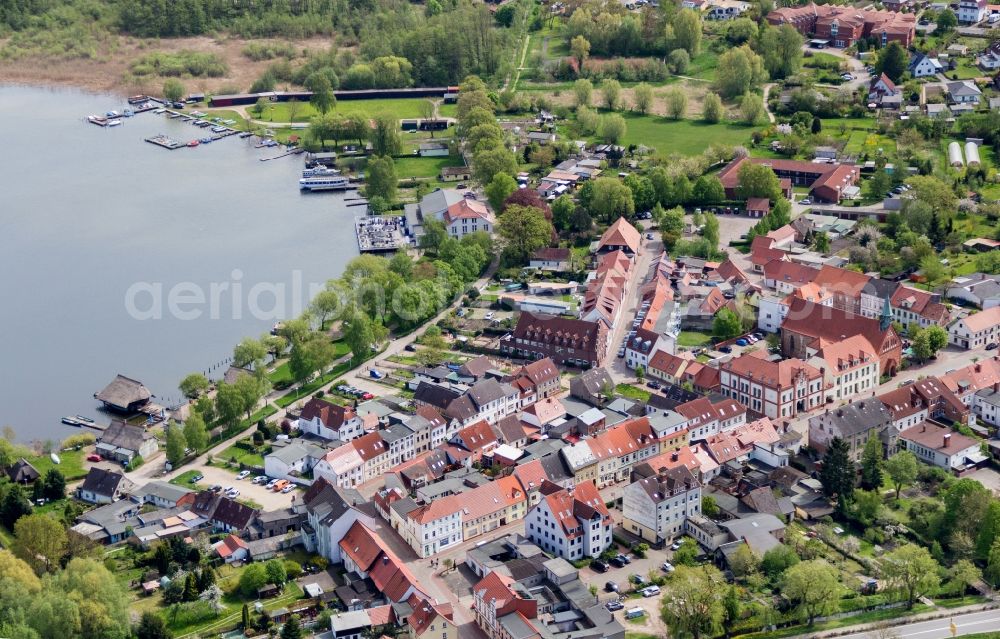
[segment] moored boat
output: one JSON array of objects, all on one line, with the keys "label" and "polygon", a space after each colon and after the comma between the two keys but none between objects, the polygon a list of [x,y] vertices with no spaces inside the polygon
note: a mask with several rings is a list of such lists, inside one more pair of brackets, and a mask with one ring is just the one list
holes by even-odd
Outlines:
[{"label": "moored boat", "polygon": [[50,454],[50,458],[54,464],[58,465],[61,464],[61,460],[59,456],[55,453],[53,452],[51,453]]},{"label": "moored boat", "polygon": [[118,119],[110,119],[112,120],[108,120],[107,125],[109,127],[113,127],[122,125],[122,120]]},{"label": "moored boat", "polygon": [[303,178],[299,180],[300,189],[308,191],[346,190],[352,187],[348,178],[344,176],[327,176],[325,177],[313,177]]},{"label": "moored boat", "polygon": [[188,148],[189,147],[195,147],[199,145],[200,144],[199,140],[192,140],[187,143]]}]

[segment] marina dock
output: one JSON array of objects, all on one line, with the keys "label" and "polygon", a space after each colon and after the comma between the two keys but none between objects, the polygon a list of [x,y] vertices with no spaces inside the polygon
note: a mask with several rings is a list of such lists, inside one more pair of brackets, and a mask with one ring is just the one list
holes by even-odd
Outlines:
[{"label": "marina dock", "polygon": [[147,138],[145,138],[145,141],[169,150],[174,150],[186,146],[185,144],[161,134]]}]

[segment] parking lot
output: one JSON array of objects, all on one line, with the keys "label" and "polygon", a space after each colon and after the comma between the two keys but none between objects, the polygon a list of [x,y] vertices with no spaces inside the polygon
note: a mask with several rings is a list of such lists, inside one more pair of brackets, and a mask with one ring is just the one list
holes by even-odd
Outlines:
[{"label": "parking lot", "polygon": [[196,469],[205,477],[196,484],[199,489],[207,489],[214,485],[219,485],[224,488],[233,487],[240,491],[238,500],[249,500],[258,504],[265,510],[285,508],[293,504],[296,497],[299,493],[299,489],[287,494],[278,493],[268,490],[265,486],[252,484],[253,475],[243,480],[238,480],[233,472],[213,466],[204,466]]}]

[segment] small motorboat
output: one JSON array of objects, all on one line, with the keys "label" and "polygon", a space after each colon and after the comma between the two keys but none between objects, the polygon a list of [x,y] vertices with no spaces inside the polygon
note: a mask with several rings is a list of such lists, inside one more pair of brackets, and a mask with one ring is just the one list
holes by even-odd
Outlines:
[{"label": "small motorboat", "polygon": [[200,138],[200,143],[203,144],[208,144],[212,142],[212,140],[210,137]]},{"label": "small motorboat", "polygon": [[161,114],[165,112],[167,110],[166,109],[161,107],[154,110],[154,113],[157,114]]},{"label": "small motorboat", "polygon": [[50,454],[50,458],[53,463],[57,465],[61,464],[61,460],[59,456],[54,452],[53,452],[51,453]]},{"label": "small motorboat", "polygon": [[187,143],[188,148],[189,147],[195,147],[199,145],[200,144],[199,140],[192,140]]},{"label": "small motorboat", "polygon": [[112,127],[119,126],[123,124],[122,120],[118,119],[110,119],[112,120],[108,120],[107,125],[108,127]]}]

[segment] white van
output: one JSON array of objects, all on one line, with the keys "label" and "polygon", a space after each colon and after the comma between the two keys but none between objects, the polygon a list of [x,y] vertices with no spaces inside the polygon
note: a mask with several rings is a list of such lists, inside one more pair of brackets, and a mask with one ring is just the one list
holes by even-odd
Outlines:
[{"label": "white van", "polygon": [[625,618],[628,619],[638,618],[644,616],[646,612],[641,608],[638,607],[627,610],[625,613]]}]

